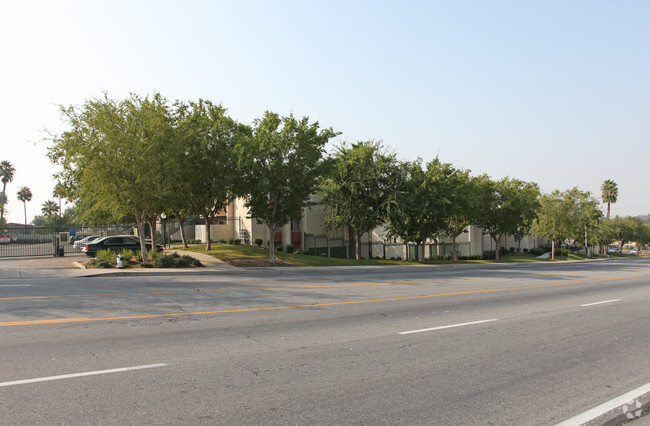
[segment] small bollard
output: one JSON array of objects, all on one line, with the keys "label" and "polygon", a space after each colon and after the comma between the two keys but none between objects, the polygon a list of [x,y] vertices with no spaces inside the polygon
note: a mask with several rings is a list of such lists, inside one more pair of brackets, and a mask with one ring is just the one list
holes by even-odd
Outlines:
[{"label": "small bollard", "polygon": [[122,269],[124,266],[123,260],[123,256],[120,254],[118,254],[117,257],[117,268]]}]

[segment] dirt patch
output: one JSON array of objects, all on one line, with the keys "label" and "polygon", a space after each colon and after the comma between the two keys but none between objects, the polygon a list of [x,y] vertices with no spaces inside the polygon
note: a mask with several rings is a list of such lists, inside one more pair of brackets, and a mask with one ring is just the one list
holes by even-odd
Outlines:
[{"label": "dirt patch", "polygon": [[238,259],[230,259],[225,262],[231,265],[238,267],[283,267],[294,266],[289,263],[281,259],[276,259],[276,264],[271,264],[268,259],[262,258],[242,258]]}]

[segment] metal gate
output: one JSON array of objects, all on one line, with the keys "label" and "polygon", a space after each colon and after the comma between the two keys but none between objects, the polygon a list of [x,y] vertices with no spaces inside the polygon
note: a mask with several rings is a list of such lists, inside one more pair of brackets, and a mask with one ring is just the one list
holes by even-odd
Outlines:
[{"label": "metal gate", "polygon": [[5,228],[0,230],[0,258],[13,257],[52,256],[60,256],[78,254],[82,254],[81,246],[75,242],[85,237],[94,236],[99,237],[132,233],[133,225],[111,225],[109,226],[85,226],[57,227],[35,227]]}]

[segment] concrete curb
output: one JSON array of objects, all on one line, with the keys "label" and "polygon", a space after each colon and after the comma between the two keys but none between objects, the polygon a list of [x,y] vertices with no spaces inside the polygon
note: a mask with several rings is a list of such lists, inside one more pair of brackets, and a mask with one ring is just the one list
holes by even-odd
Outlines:
[{"label": "concrete curb", "polygon": [[[231,275],[267,275],[272,274],[276,276],[296,274],[348,273],[352,271],[362,273],[373,271],[390,272],[397,272],[401,270],[426,270],[473,269],[488,269],[502,267],[532,267],[540,264],[535,262],[512,263],[465,264],[403,265],[391,265],[387,266],[371,265],[315,267],[304,267],[295,266],[242,268],[229,266],[223,269],[204,269],[200,270],[194,269],[154,269],[122,271],[112,270],[81,275],[77,278],[90,277],[103,277],[152,276]],[[605,261],[610,259],[590,259],[588,260],[579,260],[565,261],[561,263],[581,263]]]}]

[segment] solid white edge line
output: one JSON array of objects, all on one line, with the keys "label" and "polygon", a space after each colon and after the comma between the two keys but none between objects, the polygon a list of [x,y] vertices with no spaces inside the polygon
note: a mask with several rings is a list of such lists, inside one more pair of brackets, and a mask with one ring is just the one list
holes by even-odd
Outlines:
[{"label": "solid white edge line", "polygon": [[603,301],[591,303],[579,305],[580,307],[584,307],[596,305],[620,301],[623,299],[615,299],[611,300]]},{"label": "solid white edge line", "polygon": [[612,410],[631,402],[635,399],[640,397],[650,392],[650,383],[645,384],[633,390],[582,413],[569,419],[557,424],[556,426],[576,426],[584,424]]},{"label": "solid white edge line", "polygon": [[162,367],[167,365],[163,363],[158,364],[154,364],[119,368],[104,370],[93,371],[45,377],[38,378],[4,382],[0,383],[0,387],[34,383],[48,381],[80,377],[113,373]]},{"label": "solid white edge line", "polygon": [[432,331],[451,328],[478,324],[496,321],[499,319],[489,319],[485,320],[463,323],[450,325],[423,329],[415,330],[401,332],[397,333],[403,335],[422,332]]}]

